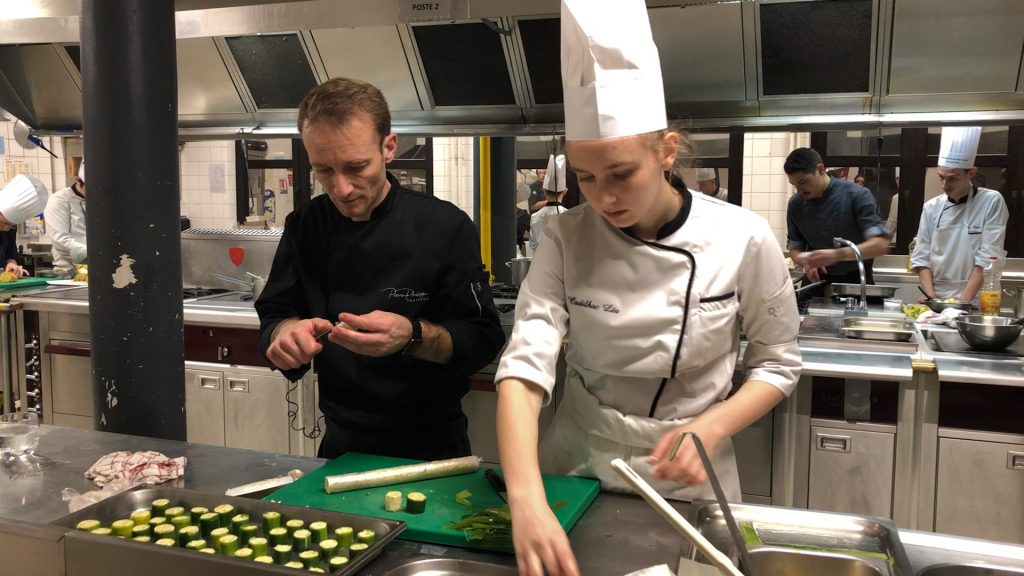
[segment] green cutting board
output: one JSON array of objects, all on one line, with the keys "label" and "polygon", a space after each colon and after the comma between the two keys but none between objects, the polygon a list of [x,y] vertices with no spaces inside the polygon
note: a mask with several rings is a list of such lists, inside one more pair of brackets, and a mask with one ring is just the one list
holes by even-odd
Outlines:
[{"label": "green cutting board", "polygon": [[[499,507],[505,505],[485,476],[483,467],[473,473],[394,485],[329,494],[324,491],[325,476],[372,470],[415,463],[419,461],[355,453],[347,453],[265,497],[265,500],[287,504],[387,519],[406,521],[407,527],[398,537],[406,540],[473,548],[474,544],[468,542],[462,532],[442,528],[466,515],[491,507]],[[556,511],[555,515],[567,531],[576,523],[599,493],[599,482],[594,479],[543,474],[543,481],[549,503],[564,502],[564,506]],[[410,514],[404,511],[388,512],[383,509],[385,492],[399,489],[404,495],[413,490],[427,495],[426,513]],[[464,490],[470,491],[470,507],[455,502],[456,494]]]},{"label": "green cutting board", "polygon": [[53,280],[53,278],[41,278],[30,277],[17,280],[15,282],[5,283],[0,283],[0,292],[3,292],[7,290],[12,290],[37,286],[45,285],[49,280]]}]

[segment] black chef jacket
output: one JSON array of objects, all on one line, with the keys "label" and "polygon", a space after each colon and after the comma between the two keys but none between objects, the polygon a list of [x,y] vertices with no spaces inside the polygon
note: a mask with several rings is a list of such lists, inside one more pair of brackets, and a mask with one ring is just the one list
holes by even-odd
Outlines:
[{"label": "black chef jacket", "polygon": [[17,228],[13,227],[5,232],[0,232],[0,273],[4,270],[8,261],[11,260],[19,261],[17,250]]},{"label": "black chef jacket", "polygon": [[[444,447],[463,443],[468,453],[467,424],[460,402],[469,389],[469,377],[494,359],[506,340],[488,286],[488,274],[481,262],[477,228],[462,211],[450,203],[403,188],[389,172],[390,191],[366,222],[355,222],[342,215],[325,195],[315,198],[288,216],[268,281],[256,305],[261,321],[261,346],[266,353],[274,328],[283,319],[319,317],[334,321],[341,312],[364,314],[378,309],[443,325],[451,335],[454,353],[446,366],[398,354],[378,358],[358,355],[325,339],[324,349],[314,361],[319,383],[320,407],[327,420],[326,458],[348,450],[424,459],[450,455]],[[299,379],[310,367],[282,372],[292,381]]]}]

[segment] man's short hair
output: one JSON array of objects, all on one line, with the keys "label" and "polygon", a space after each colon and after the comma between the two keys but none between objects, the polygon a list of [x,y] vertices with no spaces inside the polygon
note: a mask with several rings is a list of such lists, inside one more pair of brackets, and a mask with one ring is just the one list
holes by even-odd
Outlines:
[{"label": "man's short hair", "polygon": [[812,173],[816,172],[817,166],[824,163],[818,152],[810,148],[799,148],[792,151],[788,156],[784,165],[784,170],[787,175],[791,175],[797,173]]},{"label": "man's short hair", "polygon": [[300,104],[298,115],[298,128],[301,135],[304,126],[327,120],[340,125],[346,123],[354,116],[361,113],[366,114],[370,117],[381,141],[391,132],[391,118],[387,102],[381,92],[376,86],[364,81],[346,78],[333,78],[311,90]]}]

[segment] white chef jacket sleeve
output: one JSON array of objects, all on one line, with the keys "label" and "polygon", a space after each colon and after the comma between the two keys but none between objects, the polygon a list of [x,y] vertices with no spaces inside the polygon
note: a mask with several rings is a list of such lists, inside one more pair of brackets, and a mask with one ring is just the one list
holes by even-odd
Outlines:
[{"label": "white chef jacket sleeve", "polygon": [[922,210],[917,237],[917,242],[911,257],[911,269],[915,271],[920,268],[927,268],[931,269],[931,259],[930,261],[932,237],[936,223],[936,216],[934,210],[936,205],[930,202],[925,204]]},{"label": "white chef jacket sleeve", "polygon": [[73,262],[78,263],[84,261],[87,255],[87,245],[75,239],[71,229],[71,205],[67,198],[62,195],[55,194],[51,197],[44,210],[44,219],[47,231],[52,242],[71,255]]},{"label": "white chef jacket sleeve", "polygon": [[532,382],[545,391],[544,405],[549,404],[555,384],[555,373],[557,360],[568,325],[568,313],[565,302],[564,275],[564,263],[566,247],[560,233],[559,219],[551,219],[544,228],[543,239],[532,259],[529,272],[520,289],[516,305],[514,327],[507,346],[501,358],[495,377],[496,385],[508,377]]},{"label": "white chef jacket sleeve", "polygon": [[743,257],[737,283],[737,295],[740,305],[741,325],[748,342],[743,361],[748,380],[759,380],[774,386],[788,396],[796,386],[802,365],[797,339],[800,321],[792,281],[777,242],[766,223],[756,223],[757,228]]},{"label": "white chef jacket sleeve", "polygon": [[984,269],[988,264],[990,257],[996,257],[999,261],[1003,261],[1007,254],[1004,248],[1008,211],[1004,200],[1001,194],[995,192],[984,195],[987,203],[980,247],[974,257],[974,264]]}]

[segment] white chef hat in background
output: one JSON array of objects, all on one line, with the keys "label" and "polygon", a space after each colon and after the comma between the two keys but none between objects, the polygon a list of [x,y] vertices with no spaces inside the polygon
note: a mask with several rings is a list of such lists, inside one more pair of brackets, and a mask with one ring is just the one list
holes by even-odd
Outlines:
[{"label": "white chef hat in background", "polygon": [[981,135],[982,127],[942,127],[938,166],[952,168],[971,169],[974,164]]},{"label": "white chef hat in background", "polygon": [[45,209],[49,193],[45,185],[35,177],[23,175],[16,175],[0,192],[0,213],[10,222],[16,225],[38,215]]},{"label": "white chef hat in background", "polygon": [[695,168],[695,177],[698,182],[703,181],[715,180],[715,170],[712,168]]},{"label": "white chef hat in background", "polygon": [[549,155],[549,159],[543,184],[543,189],[554,192],[561,192],[567,188],[566,179],[566,161],[564,155]]},{"label": "white chef hat in background", "polygon": [[79,180],[81,180],[84,185],[85,181],[85,161],[83,160],[80,165],[77,176]]},{"label": "white chef hat in background", "polygon": [[645,0],[561,0],[561,72],[564,96],[566,139],[572,141],[606,139],[653,132],[667,127],[666,110],[659,56],[651,32]]}]

